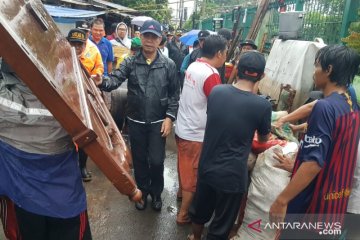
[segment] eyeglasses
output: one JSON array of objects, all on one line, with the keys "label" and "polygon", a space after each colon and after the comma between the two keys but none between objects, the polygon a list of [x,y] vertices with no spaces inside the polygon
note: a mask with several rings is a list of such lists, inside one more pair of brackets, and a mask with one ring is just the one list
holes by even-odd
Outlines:
[{"label": "eyeglasses", "polygon": [[118,29],[118,31],[122,31],[125,32],[127,30],[125,29]]}]

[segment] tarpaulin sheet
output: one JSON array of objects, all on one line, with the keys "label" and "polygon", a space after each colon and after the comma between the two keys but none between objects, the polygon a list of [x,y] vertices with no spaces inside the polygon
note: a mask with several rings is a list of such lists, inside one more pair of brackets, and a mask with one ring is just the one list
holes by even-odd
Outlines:
[{"label": "tarpaulin sheet", "polygon": [[310,92],[313,88],[313,82],[314,62],[317,51],[325,45],[316,42],[292,40],[283,41],[277,39],[274,43],[267,60],[265,72],[265,78],[260,83],[259,88],[262,94],[271,96],[272,99],[278,99],[280,91],[280,87],[281,83],[286,84],[290,84],[292,88],[296,90],[296,94],[293,103],[292,110],[294,110],[303,104],[306,100]]},{"label": "tarpaulin sheet", "polygon": [[61,18],[84,18],[93,17],[107,13],[104,11],[93,11],[76,9],[68,8],[57,6],[48,5],[44,4],[45,7],[48,12],[52,17]]}]

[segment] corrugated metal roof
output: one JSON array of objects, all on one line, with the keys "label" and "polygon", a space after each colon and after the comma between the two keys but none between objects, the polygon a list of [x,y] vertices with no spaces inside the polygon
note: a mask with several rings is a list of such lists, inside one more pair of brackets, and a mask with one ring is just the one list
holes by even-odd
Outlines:
[{"label": "corrugated metal roof", "polygon": [[130,8],[117,4],[110,2],[109,2],[102,0],[93,0],[93,1],[107,6],[118,10],[122,12],[137,12],[137,10]]},{"label": "corrugated metal roof", "polygon": [[105,11],[93,11],[76,9],[68,8],[63,7],[55,6],[44,4],[44,5],[46,9],[52,17],[73,18],[82,18],[93,17],[104,14],[107,12]]},{"label": "corrugated metal roof", "polygon": [[83,2],[81,2],[74,0],[61,0],[61,2],[64,2],[78,5],[87,6],[93,6],[91,4]]}]

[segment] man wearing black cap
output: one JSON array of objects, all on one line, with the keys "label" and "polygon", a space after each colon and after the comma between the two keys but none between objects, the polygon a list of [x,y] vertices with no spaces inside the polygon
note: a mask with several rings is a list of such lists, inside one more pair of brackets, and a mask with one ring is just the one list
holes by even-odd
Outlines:
[{"label": "man wearing black cap", "polygon": [[103,71],[102,62],[100,65],[101,57],[100,52],[99,54],[95,56],[95,53],[91,58],[89,52],[85,52],[86,48],[87,41],[86,32],[83,31],[79,29],[71,29],[68,34],[67,39],[72,47],[74,47],[76,51],[76,53],[79,59],[87,71],[89,75],[91,75],[96,85],[100,84],[102,80],[102,75]]},{"label": "man wearing black cap", "polygon": [[257,46],[253,40],[249,39],[245,40],[244,42],[240,43],[240,46],[242,51],[257,50]]},{"label": "man wearing black cap", "polygon": [[144,210],[147,205],[147,197],[149,193],[152,198],[152,208],[157,211],[161,211],[162,205],[161,193],[164,187],[164,180],[163,173],[164,169],[165,147],[166,138],[172,130],[172,123],[176,118],[178,108],[179,92],[179,88],[178,81],[176,77],[177,72],[175,64],[172,60],[162,55],[158,50],[162,37],[162,27],[156,20],[147,20],[140,29],[141,35],[142,49],[132,57],[127,58],[121,63],[120,68],[115,70],[107,79],[103,81],[101,88],[106,91],[110,91],[120,86],[128,78],[127,115],[129,126],[129,131],[135,177],[137,184],[143,195],[143,201],[135,205],[138,210]]},{"label": "man wearing black cap", "polygon": [[86,21],[78,21],[74,24],[76,25],[76,29],[82,30],[86,35],[85,34],[86,38],[85,50],[84,48],[82,59],[83,57],[82,63],[88,67],[88,70],[91,75],[95,75],[98,74],[102,75],[104,72],[104,66],[102,60],[101,54],[98,48],[93,42],[89,40],[90,30],[90,26],[88,22]]},{"label": "man wearing black cap", "polygon": [[[104,72],[104,67],[102,59],[101,54],[98,48],[93,42],[89,40],[90,30],[90,24],[86,21],[81,20],[75,23],[76,29],[84,32],[86,39],[85,47],[80,57],[81,62],[85,66],[88,71],[90,75],[102,76]],[[83,181],[87,182],[92,180],[92,177],[86,166],[87,160],[87,156],[84,151],[80,149],[79,152],[79,165]],[[99,76],[95,80],[96,86],[101,82]],[[76,41],[71,41],[68,36],[69,43],[74,45]]]},{"label": "man wearing black cap", "polygon": [[196,59],[200,58],[202,57],[201,50],[203,46],[205,38],[209,36],[210,36],[210,32],[206,30],[201,30],[198,34],[199,48],[193,51],[190,56],[189,64],[188,66],[192,63],[196,61]]},{"label": "man wearing black cap", "polygon": [[[234,58],[230,60],[236,65],[238,64],[239,55],[242,53],[253,50],[257,50],[257,46],[253,40],[249,39],[248,39],[240,43],[240,48],[237,47],[234,53]],[[237,68],[235,66],[232,72],[228,81],[228,83],[233,83],[234,79],[235,81]],[[255,93],[257,93],[258,89],[259,81],[255,84],[253,91]]]},{"label": "man wearing black cap", "polygon": [[261,53],[254,51],[243,54],[239,62],[237,81],[235,85],[224,84],[214,87],[208,98],[207,111],[207,120],[202,151],[199,163],[197,189],[189,212],[193,225],[193,235],[189,236],[190,239],[200,240],[204,224],[210,220],[215,210],[215,214],[208,230],[207,239],[227,239],[230,231],[237,216],[243,194],[247,191],[248,172],[247,161],[255,131],[257,131],[260,142],[266,142],[271,128],[271,106],[268,101],[252,93],[252,89],[255,83],[263,77],[265,65],[265,60]]}]

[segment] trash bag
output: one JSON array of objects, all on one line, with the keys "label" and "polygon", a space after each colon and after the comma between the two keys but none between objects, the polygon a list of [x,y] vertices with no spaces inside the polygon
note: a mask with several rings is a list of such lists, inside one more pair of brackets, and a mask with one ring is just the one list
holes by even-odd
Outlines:
[{"label": "trash bag", "polygon": [[[264,229],[265,225],[269,222],[269,210],[271,205],[275,200],[278,195],[282,192],[289,182],[291,173],[273,166],[279,162],[273,158],[275,151],[284,151],[281,146],[277,145],[277,146],[272,147],[259,155],[251,175],[251,182],[248,193],[247,200],[243,222],[236,235],[231,240],[250,240],[254,239],[259,240],[267,240],[274,239],[277,230]],[[261,231],[259,232],[248,226],[255,223],[257,223],[253,226]]]}]

